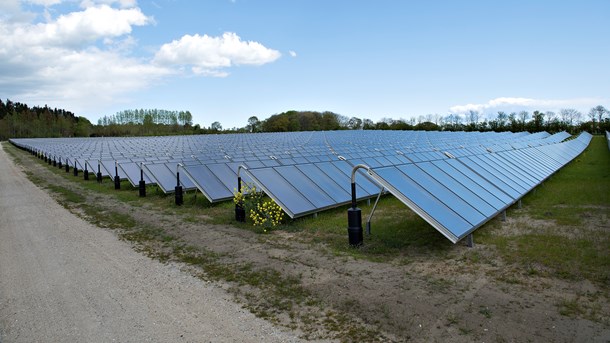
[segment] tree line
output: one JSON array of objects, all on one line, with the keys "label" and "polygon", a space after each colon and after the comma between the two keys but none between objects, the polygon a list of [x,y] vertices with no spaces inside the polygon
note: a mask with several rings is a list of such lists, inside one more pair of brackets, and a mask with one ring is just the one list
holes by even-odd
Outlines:
[{"label": "tree line", "polygon": [[239,131],[244,132],[279,132],[329,130],[340,130],[344,129],[355,130],[430,130],[467,131],[510,131],[514,132],[523,131],[535,132],[544,131],[551,133],[566,131],[573,133],[585,131],[595,134],[600,134],[606,131],[610,131],[610,111],[599,105],[590,109],[586,117],[579,111],[571,108],[562,109],[558,112],[527,111],[511,112],[498,111],[495,115],[485,116],[477,111],[471,110],[464,114],[449,114],[444,116],[436,114],[423,115],[406,120],[402,119],[383,118],[376,122],[366,118],[348,117],[330,112],[290,111],[273,115],[265,120],[261,121],[255,116],[250,117],[246,126]]},{"label": "tree line", "polygon": [[610,112],[604,107],[600,105],[594,107],[585,115],[577,110],[568,108],[557,112],[525,111],[507,113],[500,111],[493,115],[485,115],[473,110],[463,114],[456,113],[445,115],[431,114],[405,119],[383,118],[376,122],[366,118],[349,117],[327,111],[323,112],[309,111],[288,111],[272,115],[263,121],[252,115],[244,127],[223,129],[222,124],[217,120],[208,127],[203,127],[198,124],[193,125],[193,115],[188,111],[174,111],[158,109],[144,109],[124,110],[110,116],[102,116],[94,126],[87,118],[77,116],[72,112],[61,109],[35,106],[31,107],[23,103],[0,100],[0,140],[16,137],[78,137],[101,136],[128,136],[227,133],[287,132],[298,131],[343,130],[411,130],[484,131],[525,131],[534,132],[545,131],[552,133],[567,131],[573,134],[582,131],[587,131],[593,134],[601,134],[610,130]]},{"label": "tree line", "polygon": [[31,107],[24,103],[0,100],[0,140],[5,140],[14,137],[58,137],[89,136],[91,132],[91,124],[87,118],[75,116],[72,112],[63,109],[51,108],[47,106],[41,107],[37,106]]}]

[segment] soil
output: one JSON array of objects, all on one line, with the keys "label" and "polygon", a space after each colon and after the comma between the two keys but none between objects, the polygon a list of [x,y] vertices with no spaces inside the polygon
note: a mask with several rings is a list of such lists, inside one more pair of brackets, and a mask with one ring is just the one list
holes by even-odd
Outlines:
[{"label": "soil", "polygon": [[[355,329],[373,330],[372,340],[384,341],[467,342],[610,342],[610,320],[609,285],[594,284],[586,280],[568,280],[529,274],[517,266],[510,265],[499,259],[492,246],[477,244],[472,248],[459,244],[453,246],[449,252],[436,257],[416,252],[387,261],[375,262],[338,254],[323,244],[301,237],[298,232],[275,231],[264,235],[227,225],[212,225],[203,220],[196,222],[184,220],[183,216],[170,212],[132,206],[106,194],[93,194],[67,178],[58,175],[34,158],[24,155],[22,159],[23,168],[55,184],[69,189],[86,197],[88,203],[94,203],[102,209],[128,215],[146,226],[161,228],[186,244],[216,253],[223,264],[248,264],[254,269],[270,269],[299,280],[301,286],[323,305],[317,309],[321,317],[330,311],[344,315]],[[299,329],[308,334],[303,337],[313,339],[336,338],[349,341],[351,336],[339,336],[320,321],[306,323],[285,314],[272,317],[273,322],[282,326]],[[250,286],[228,281],[214,281],[222,287],[233,291],[235,299],[247,308],[252,299],[248,295],[257,294]],[[509,218],[504,224],[495,218],[493,225],[508,236],[514,235],[528,219]],[[592,310],[562,313],[562,304],[577,303],[583,308]],[[311,312],[313,307],[302,304],[292,308],[292,312]],[[183,264],[183,269],[199,275],[201,271]],[[538,225],[550,225],[541,221]],[[72,211],[78,213],[77,205]]]}]

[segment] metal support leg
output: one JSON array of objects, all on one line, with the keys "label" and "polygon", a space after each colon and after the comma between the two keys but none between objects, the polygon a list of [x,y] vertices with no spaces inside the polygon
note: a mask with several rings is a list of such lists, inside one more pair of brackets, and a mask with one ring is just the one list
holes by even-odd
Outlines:
[{"label": "metal support leg", "polygon": [[502,221],[505,222],[506,220],[506,210],[502,212]]},{"label": "metal support leg", "polygon": [[474,241],[473,232],[466,237],[466,241],[467,245],[469,248],[473,248],[474,246]]}]

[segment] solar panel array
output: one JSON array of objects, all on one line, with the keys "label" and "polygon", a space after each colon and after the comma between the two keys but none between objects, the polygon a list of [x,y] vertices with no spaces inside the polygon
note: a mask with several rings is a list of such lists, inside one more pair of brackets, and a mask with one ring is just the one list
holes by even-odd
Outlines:
[{"label": "solar panel array", "polygon": [[212,202],[231,199],[237,183],[238,166],[244,166],[242,178],[257,185],[279,204],[290,217],[295,218],[349,203],[351,199],[350,179],[353,168],[360,163],[369,166],[368,171],[357,171],[357,199],[373,198],[382,191],[392,193],[424,218],[454,243],[521,197],[584,150],[592,137],[584,132],[578,138],[564,141],[572,136],[565,132],[550,135],[545,132],[529,133],[390,131],[336,131],[331,132],[311,132],[122,138],[12,139],[14,144],[78,168],[100,173],[105,177],[117,176],[136,186],[142,178],[146,184],[156,184],[163,192],[172,193],[177,183],[176,172],[181,172],[180,184],[186,189],[198,189]]}]

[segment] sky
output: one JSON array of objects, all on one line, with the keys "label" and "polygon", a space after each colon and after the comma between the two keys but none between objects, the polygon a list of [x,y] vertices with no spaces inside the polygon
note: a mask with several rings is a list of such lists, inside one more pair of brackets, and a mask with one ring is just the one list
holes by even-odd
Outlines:
[{"label": "sky", "polygon": [[100,117],[129,109],[189,110],[195,123],[205,127],[218,120],[224,128],[245,127],[250,116],[265,117],[290,110],[330,111],[346,116],[380,120],[384,118],[405,119],[431,114],[465,113],[470,110],[480,111],[481,118],[492,117],[499,111],[558,111],[563,108],[574,108],[585,114],[598,104],[610,109],[610,0],[496,1],[318,0],[153,0],[0,0],[0,98],[27,104],[63,108],[96,123]]}]

